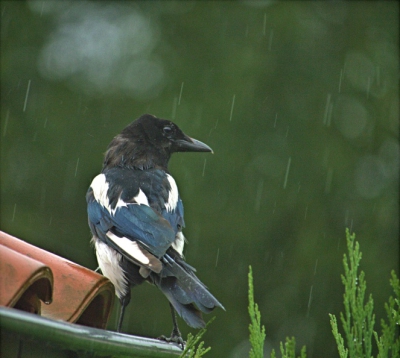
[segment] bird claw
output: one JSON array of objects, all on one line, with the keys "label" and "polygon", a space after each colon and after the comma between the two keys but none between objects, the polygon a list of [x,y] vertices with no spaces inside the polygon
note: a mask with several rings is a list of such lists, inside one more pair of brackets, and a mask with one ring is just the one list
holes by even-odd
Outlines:
[{"label": "bird claw", "polygon": [[161,340],[170,343],[175,343],[183,350],[184,350],[186,342],[185,342],[180,334],[174,334],[174,331],[171,335],[171,337],[167,337],[163,335],[157,338],[159,340]]}]

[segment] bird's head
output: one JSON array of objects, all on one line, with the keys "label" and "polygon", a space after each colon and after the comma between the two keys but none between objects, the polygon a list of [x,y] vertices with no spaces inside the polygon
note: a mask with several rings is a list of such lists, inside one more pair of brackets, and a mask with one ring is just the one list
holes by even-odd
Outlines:
[{"label": "bird's head", "polygon": [[179,152],[212,152],[212,149],[204,143],[188,136],[173,122],[165,119],[161,119],[149,114],[145,114],[126,128],[129,133],[131,125],[136,132],[140,128],[141,135],[147,143],[152,145],[158,149],[162,149],[170,153]]},{"label": "bird's head", "polygon": [[144,114],[125,128],[113,140],[110,144],[106,153],[104,167],[108,167],[118,165],[140,168],[161,167],[167,168],[169,159],[172,153],[177,152],[212,152],[212,149],[206,144],[187,135],[173,122],[165,119],[161,119],[149,114]]}]

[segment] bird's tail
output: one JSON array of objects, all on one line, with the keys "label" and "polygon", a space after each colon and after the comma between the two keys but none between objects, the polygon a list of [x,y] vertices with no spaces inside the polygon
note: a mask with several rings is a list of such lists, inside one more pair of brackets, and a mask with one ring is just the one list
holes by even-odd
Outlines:
[{"label": "bird's tail", "polygon": [[225,310],[221,303],[211,294],[203,283],[198,279],[194,273],[194,269],[179,257],[173,258],[166,254],[163,261],[166,262],[160,275],[154,276],[154,283],[165,295],[173,306],[176,311],[188,325],[194,328],[201,328],[206,325],[202,317],[202,313],[210,313],[215,307],[219,307]]}]

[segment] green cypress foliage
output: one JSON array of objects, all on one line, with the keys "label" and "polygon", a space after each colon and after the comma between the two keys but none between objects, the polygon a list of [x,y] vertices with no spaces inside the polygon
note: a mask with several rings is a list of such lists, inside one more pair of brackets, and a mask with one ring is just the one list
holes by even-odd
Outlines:
[{"label": "green cypress foliage", "polygon": [[[284,345],[281,341],[280,344],[280,349],[282,357],[283,358],[296,358],[295,354],[296,350],[296,342],[294,337],[290,338],[286,336],[286,342]],[[306,348],[304,345],[301,350],[301,354],[299,358],[306,358]],[[275,354],[274,350],[272,353]],[[272,354],[271,353],[271,358],[272,358]]]},{"label": "green cypress foliage", "polygon": [[[387,321],[381,319],[381,335],[374,331],[375,317],[373,312],[374,302],[371,293],[366,299],[366,286],[365,275],[363,271],[358,271],[362,255],[359,244],[355,239],[355,233],[351,234],[347,228],[346,236],[348,255],[344,254],[343,261],[344,273],[341,277],[345,290],[343,295],[344,313],[339,313],[344,336],[339,331],[338,322],[335,315],[329,313],[333,335],[336,341],[340,358],[372,358],[373,343],[376,343],[378,353],[376,358],[400,358],[400,339],[399,335],[400,317],[400,281],[393,270],[391,274],[390,284],[396,297],[389,297],[389,301],[385,305]],[[261,314],[257,304],[254,300],[254,292],[252,268],[249,265],[248,282],[248,296],[249,302],[248,311],[250,318],[249,330],[251,347],[248,358],[263,358],[264,342],[266,337],[265,328],[261,323]],[[198,343],[205,332],[205,327],[194,337],[189,333],[186,347],[180,357],[200,358],[212,348],[203,348],[204,342]],[[285,343],[280,343],[281,358],[296,358],[296,342],[294,337],[287,338]],[[306,348],[304,345],[300,352],[300,358],[306,358]],[[276,358],[276,352],[272,350],[270,358]],[[211,323],[213,318],[207,324]]]},{"label": "green cypress foliage", "polygon": [[249,284],[248,295],[249,303],[248,310],[250,318],[250,322],[249,327],[250,335],[249,340],[250,338],[251,349],[249,354],[249,358],[262,358],[263,356],[264,341],[266,336],[265,331],[265,327],[261,325],[261,315],[257,303],[254,302],[254,291],[252,269],[249,265],[248,284]]},{"label": "green cypress foliage", "polygon": [[375,339],[378,347],[378,354],[377,358],[386,358],[391,357],[396,358],[400,358],[400,339],[399,335],[400,317],[400,283],[394,271],[391,272],[392,278],[389,280],[395,294],[395,298],[390,297],[388,303],[385,303],[385,308],[387,315],[387,324],[382,318],[381,323],[382,333],[380,337],[378,336],[377,332],[374,332]]},{"label": "green cypress foliage", "polygon": [[[210,324],[214,321],[215,317],[213,317],[207,322],[206,327],[202,329],[194,336],[190,333],[188,335],[186,344],[184,350],[180,356],[180,358],[199,358],[204,356],[207,352],[211,350],[211,347],[204,348],[204,341],[199,342],[202,337],[205,333],[209,324]],[[196,347],[197,343],[198,345],[196,349]]]},{"label": "green cypress foliage", "polygon": [[341,276],[345,291],[343,296],[345,312],[340,314],[340,319],[342,323],[345,339],[339,331],[336,316],[329,314],[333,334],[337,344],[340,358],[372,358],[373,335],[378,347],[378,358],[383,358],[394,357],[399,358],[400,354],[400,343],[398,335],[398,326],[400,321],[399,298],[400,291],[399,281],[393,271],[390,282],[397,298],[389,297],[389,303],[385,304],[388,320],[387,324],[383,319],[381,323],[382,329],[382,335],[378,337],[378,333],[374,331],[375,317],[373,310],[374,302],[371,294],[366,300],[366,286],[365,275],[363,271],[358,274],[358,270],[362,255],[359,248],[359,244],[355,239],[355,233],[351,234],[347,228],[346,233],[348,256],[344,254],[343,262],[344,268],[344,275]]},{"label": "green cypress foliage", "polygon": [[[257,305],[254,300],[254,289],[253,282],[252,267],[249,265],[249,272],[248,276],[249,290],[248,294],[249,302],[248,310],[250,318],[250,325],[249,325],[251,349],[249,353],[249,358],[264,358],[264,343],[266,335],[264,326],[261,326],[261,315]],[[295,337],[287,338],[285,344],[280,343],[280,350],[282,358],[295,358],[296,346]],[[306,347],[302,346],[300,358],[306,358]],[[271,358],[276,358],[276,354],[273,349],[271,353]]]}]

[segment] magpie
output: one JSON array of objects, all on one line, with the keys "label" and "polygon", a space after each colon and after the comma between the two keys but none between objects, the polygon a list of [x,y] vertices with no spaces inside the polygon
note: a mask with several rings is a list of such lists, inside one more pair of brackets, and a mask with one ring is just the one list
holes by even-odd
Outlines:
[{"label": "magpie", "polygon": [[99,267],[104,275],[113,283],[121,308],[117,329],[120,333],[126,306],[131,300],[131,288],[146,281],[158,287],[168,299],[172,314],[173,328],[171,337],[159,337],[170,342],[176,342],[183,347],[183,341],[177,323],[176,312],[192,328],[201,328],[205,326],[202,313],[209,313],[216,307],[224,308],[220,302],[213,296],[195,274],[195,269],[184,260],[183,251],[186,240],[182,232],[184,225],[184,209],[176,183],[168,169],[168,163],[172,153],[179,152],[213,152],[209,146],[188,136],[173,122],[148,114],[144,114],[123,129],[121,133],[113,138],[106,151],[101,173],[94,178],[86,194],[88,221]]}]

